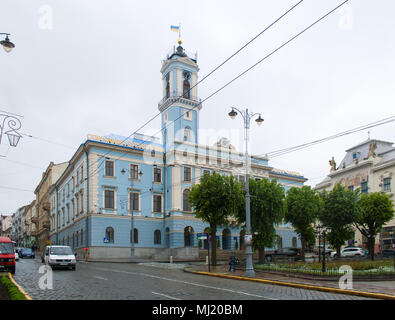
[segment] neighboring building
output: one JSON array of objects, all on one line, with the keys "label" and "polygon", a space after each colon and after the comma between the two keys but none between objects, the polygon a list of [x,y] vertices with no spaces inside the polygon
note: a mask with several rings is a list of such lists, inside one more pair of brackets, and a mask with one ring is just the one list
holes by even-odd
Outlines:
[{"label": "neighboring building", "polygon": [[[51,214],[51,243],[71,245],[80,257],[84,248],[89,248],[89,258],[129,258],[132,236],[132,212],[133,216],[135,252],[136,257],[157,259],[198,257],[198,243],[197,234],[205,231],[208,224],[195,217],[186,198],[193,184],[197,183],[203,174],[215,171],[225,175],[234,175],[240,181],[245,181],[244,154],[235,150],[227,139],[222,139],[213,146],[200,145],[198,141],[199,113],[202,107],[197,96],[197,78],[198,66],[195,59],[189,58],[181,45],[162,63],[163,98],[157,106],[161,112],[162,130],[162,140],[152,137],[136,134],[129,138],[112,135],[105,137],[89,135],[87,140],[81,145],[70,160],[66,169],[50,190]],[[255,179],[276,178],[287,189],[292,186],[302,186],[306,179],[299,174],[269,167],[267,157],[252,156],[250,160],[250,176]],[[234,223],[227,226],[218,226],[217,235],[222,249],[235,249],[236,238],[239,244],[244,241],[239,227]],[[300,242],[290,225],[278,225],[279,246],[300,246]]]},{"label": "neighboring building", "polygon": [[0,218],[0,237],[5,237],[12,238],[12,216],[10,215],[1,215]]},{"label": "neighboring building", "polygon": [[36,242],[36,232],[35,234],[36,228],[36,224],[32,222],[32,217],[36,211],[35,200],[33,200],[30,204],[26,206],[25,212],[24,223],[25,221],[24,234],[24,246],[29,248],[34,247],[34,246]]},{"label": "neighboring building", "polygon": [[68,164],[67,162],[56,164],[51,162],[46,170],[42,175],[42,179],[36,188],[34,192],[36,196],[35,204],[32,208],[32,221],[35,226],[31,226],[34,230],[32,234],[35,238],[35,246],[40,253],[49,242],[50,238],[50,216],[51,206],[50,187],[54,184],[64,171]]},{"label": "neighboring building", "polygon": [[[389,195],[394,204],[395,202],[393,180],[392,180],[395,175],[395,149],[392,142],[388,142],[379,140],[371,140],[369,139],[347,150],[345,156],[337,168],[334,159],[330,160],[331,170],[330,174],[320,183],[315,186],[318,191],[326,190],[330,190],[338,183],[340,183],[350,190],[360,189],[361,193],[383,192]],[[382,231],[376,239],[375,252],[379,251],[380,247],[384,249],[388,248],[395,247],[395,218],[383,227]],[[353,240],[359,245],[367,247],[367,240],[357,230],[355,239],[349,239],[351,244]]]},{"label": "neighboring building", "polygon": [[24,206],[20,208],[12,215],[12,240],[16,242],[17,246],[21,246],[23,245],[24,235],[24,218],[26,206]]}]

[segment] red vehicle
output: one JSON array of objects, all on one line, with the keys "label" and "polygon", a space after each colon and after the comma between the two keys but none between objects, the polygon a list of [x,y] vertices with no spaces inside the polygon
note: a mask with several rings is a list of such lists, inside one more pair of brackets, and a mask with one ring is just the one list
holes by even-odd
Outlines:
[{"label": "red vehicle", "polygon": [[14,247],[13,243],[10,238],[4,237],[0,237],[0,270],[9,270],[13,275],[15,272],[15,258]]}]

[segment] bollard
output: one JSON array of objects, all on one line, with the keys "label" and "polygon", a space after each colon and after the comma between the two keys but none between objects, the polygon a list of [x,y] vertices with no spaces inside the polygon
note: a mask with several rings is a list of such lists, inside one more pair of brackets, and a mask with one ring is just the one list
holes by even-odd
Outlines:
[{"label": "bollard", "polygon": [[173,261],[173,256],[170,256],[170,262],[172,265]]}]

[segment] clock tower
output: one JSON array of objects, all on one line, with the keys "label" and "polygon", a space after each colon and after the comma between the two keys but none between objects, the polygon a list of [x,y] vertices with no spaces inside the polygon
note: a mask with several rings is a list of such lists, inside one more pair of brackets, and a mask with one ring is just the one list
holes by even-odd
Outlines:
[{"label": "clock tower", "polygon": [[194,144],[198,144],[199,112],[202,106],[200,100],[197,96],[197,82],[199,67],[198,69],[197,60],[190,57],[186,54],[184,48],[181,46],[182,42],[179,38],[178,46],[166,59],[162,61],[162,67],[160,71],[162,75],[163,93],[163,99],[159,102],[158,107],[161,113],[162,136],[163,146],[166,152],[173,148],[176,141],[181,142],[189,142]]}]

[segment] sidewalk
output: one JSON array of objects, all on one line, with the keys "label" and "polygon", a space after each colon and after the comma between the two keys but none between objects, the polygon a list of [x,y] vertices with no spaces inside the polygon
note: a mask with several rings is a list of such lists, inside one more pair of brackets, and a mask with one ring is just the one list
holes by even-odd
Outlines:
[{"label": "sidewalk", "polygon": [[254,281],[268,284],[289,286],[307,289],[347,294],[351,294],[380,299],[395,299],[395,281],[352,281],[353,290],[344,290],[339,288],[338,281],[328,281],[312,279],[303,279],[287,275],[275,274],[263,271],[255,270],[255,278],[246,278],[244,270],[238,269],[234,272],[228,272],[228,265],[223,264],[213,267],[211,265],[209,273],[207,264],[194,264],[185,268],[184,271],[193,273],[234,279],[248,281]]}]

